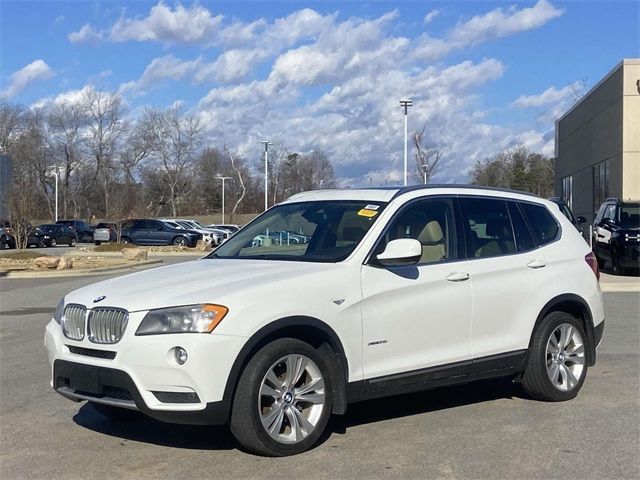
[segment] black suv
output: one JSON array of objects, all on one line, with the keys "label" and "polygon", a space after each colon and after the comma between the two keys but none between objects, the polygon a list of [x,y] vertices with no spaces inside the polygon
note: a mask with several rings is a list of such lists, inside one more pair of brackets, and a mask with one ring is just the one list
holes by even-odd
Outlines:
[{"label": "black suv", "polygon": [[171,245],[195,247],[197,242],[202,237],[199,233],[194,231],[174,228],[169,224],[162,221],[149,219],[134,219],[125,221],[122,227],[121,236],[121,241],[124,243],[130,242],[139,245]]},{"label": "black suv", "polygon": [[602,204],[594,220],[592,246],[600,267],[604,266],[605,261],[610,261],[613,272],[621,275],[627,268],[640,269],[640,201],[622,201],[611,197]]},{"label": "black suv", "polygon": [[55,223],[57,224],[69,226],[77,235],[77,241],[82,242],[93,242],[93,228],[89,224],[82,220],[60,220]]}]

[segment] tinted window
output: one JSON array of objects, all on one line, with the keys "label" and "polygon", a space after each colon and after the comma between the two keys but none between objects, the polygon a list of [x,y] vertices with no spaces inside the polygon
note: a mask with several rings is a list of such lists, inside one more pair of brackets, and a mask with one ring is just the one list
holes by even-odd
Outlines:
[{"label": "tinted window", "polygon": [[[337,262],[346,259],[356,247],[379,216],[385,205],[378,202],[349,201],[314,201],[279,205],[269,210],[224,243],[212,254],[209,258],[253,258],[269,260],[286,260],[322,262]],[[297,232],[294,236],[286,232]]]},{"label": "tinted window", "polygon": [[530,230],[523,216],[515,202],[508,202],[508,206],[515,237],[517,252],[524,252],[536,248],[536,245]]},{"label": "tinted window", "polygon": [[490,257],[515,253],[516,247],[506,202],[502,200],[477,198],[462,198],[461,200],[465,214],[465,224],[469,240],[469,256],[477,258]]},{"label": "tinted window", "polygon": [[530,225],[537,240],[539,245],[545,245],[555,240],[559,231],[559,226],[551,213],[543,206],[522,202],[520,206]]},{"label": "tinted window", "polygon": [[621,227],[626,228],[632,228],[640,226],[640,204],[624,204],[619,209],[619,223]]},{"label": "tinted window", "polygon": [[604,218],[607,219],[613,220],[615,217],[615,205],[613,204],[611,204],[607,206],[607,207],[604,214]]},{"label": "tinted window", "polygon": [[454,247],[453,234],[455,230],[452,203],[448,200],[427,200],[414,203],[401,212],[388,229],[383,242],[377,247],[376,254],[382,253],[388,241],[401,238],[410,238],[418,240],[422,246],[422,255],[419,263],[431,263],[449,260],[455,257],[453,253]]}]

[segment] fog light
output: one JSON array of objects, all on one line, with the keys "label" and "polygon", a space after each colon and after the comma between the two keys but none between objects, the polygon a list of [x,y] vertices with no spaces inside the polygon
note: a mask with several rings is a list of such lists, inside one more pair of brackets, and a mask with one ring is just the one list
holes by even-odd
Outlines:
[{"label": "fog light", "polygon": [[174,352],[174,357],[176,361],[179,365],[183,365],[187,361],[188,357],[188,355],[185,349],[181,347],[175,347]]}]

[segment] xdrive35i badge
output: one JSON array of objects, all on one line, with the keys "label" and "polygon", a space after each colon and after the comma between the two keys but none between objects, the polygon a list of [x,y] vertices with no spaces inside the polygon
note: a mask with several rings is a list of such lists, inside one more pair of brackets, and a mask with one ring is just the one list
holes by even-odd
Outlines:
[{"label": "xdrive35i badge", "polygon": [[93,303],[96,303],[100,302],[106,298],[107,297],[103,295],[101,296],[96,297],[93,301]]}]

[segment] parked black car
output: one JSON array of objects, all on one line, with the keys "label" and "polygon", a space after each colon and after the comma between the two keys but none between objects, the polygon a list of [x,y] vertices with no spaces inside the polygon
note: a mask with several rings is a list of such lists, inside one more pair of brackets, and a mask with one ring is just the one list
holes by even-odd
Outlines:
[{"label": "parked black car", "polygon": [[609,198],[602,204],[594,220],[592,245],[598,264],[602,268],[607,260],[611,263],[611,267],[614,273],[619,274],[625,273],[626,269],[640,269],[640,201],[624,201],[614,198]]},{"label": "parked black car", "polygon": [[56,247],[54,246],[65,244],[69,246],[75,246],[77,242],[77,236],[76,232],[66,225],[56,224],[44,224],[36,227],[29,233],[27,241],[27,247],[31,246],[42,247]]},{"label": "parked black car", "polygon": [[559,206],[560,210],[571,222],[576,228],[576,229],[582,233],[582,225],[586,223],[587,219],[583,216],[576,217],[571,210],[567,204],[559,197],[550,197],[549,200],[555,203]]},{"label": "parked black car", "polygon": [[69,227],[77,233],[77,241],[82,242],[93,242],[93,228],[86,222],[82,220],[59,220],[55,223],[65,225]]},{"label": "parked black car", "polygon": [[16,241],[13,230],[9,221],[0,221],[0,249],[10,248],[11,249],[16,249]]},{"label": "parked black car", "polygon": [[134,219],[124,222],[121,233],[121,241],[124,243],[130,242],[139,245],[173,245],[195,247],[196,243],[202,236],[197,232],[185,229],[178,229],[162,221],[149,219]]}]

